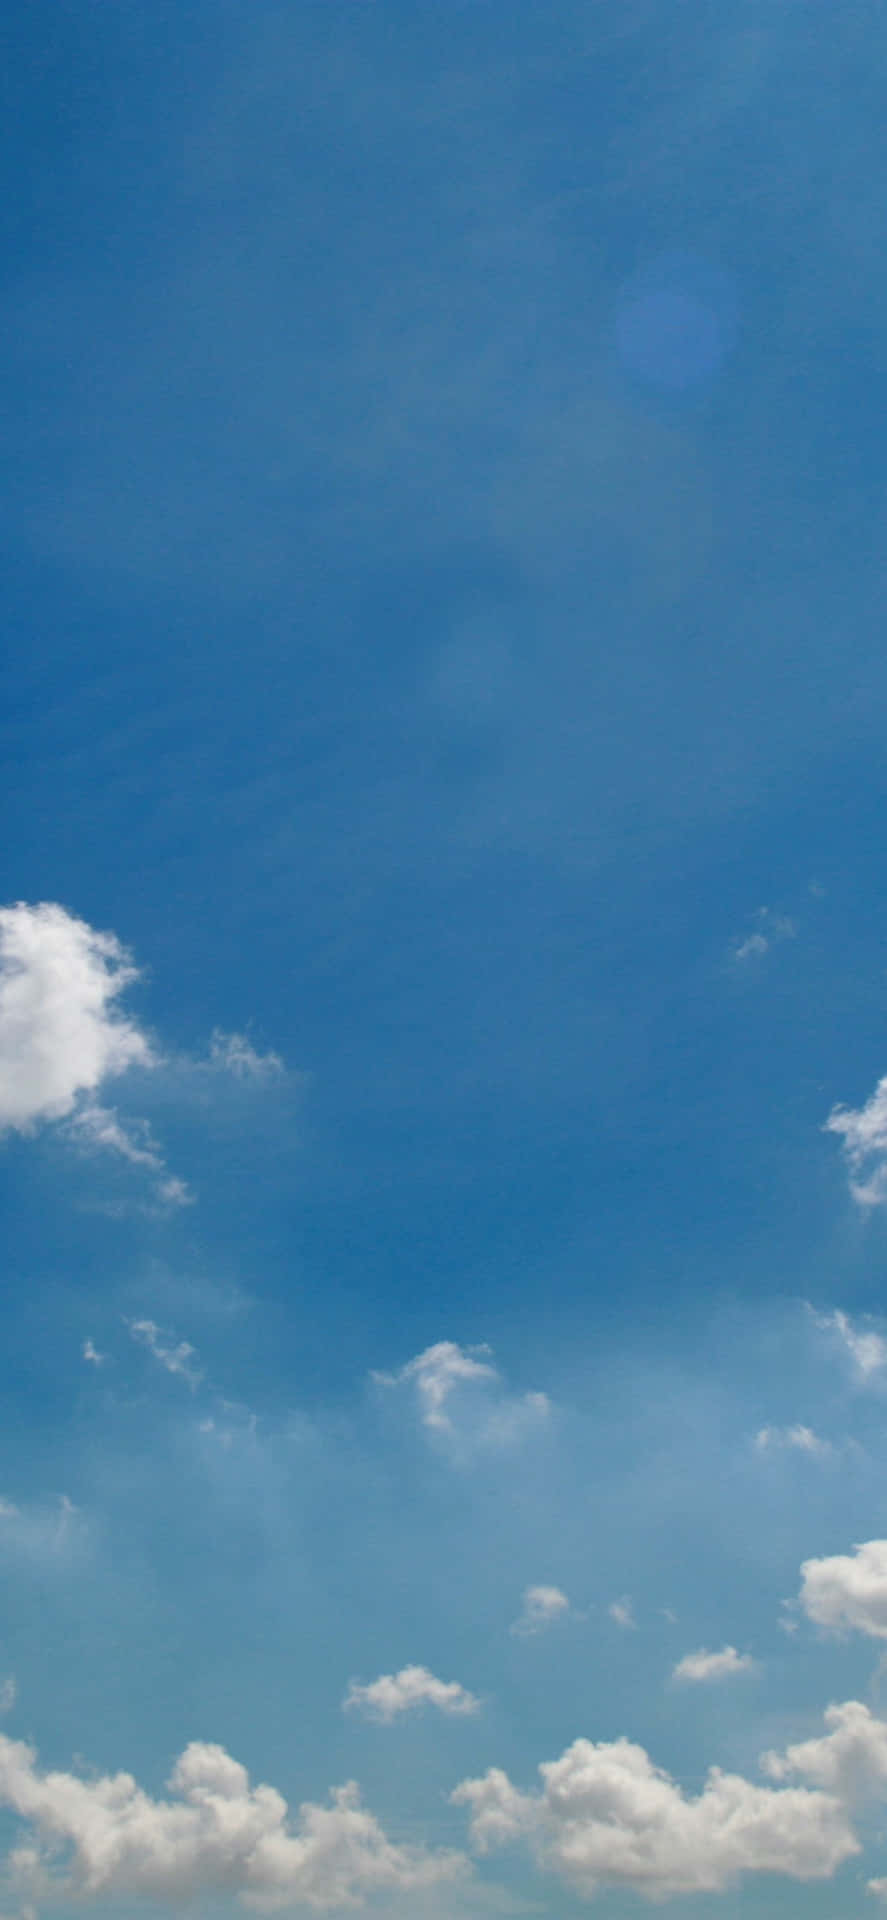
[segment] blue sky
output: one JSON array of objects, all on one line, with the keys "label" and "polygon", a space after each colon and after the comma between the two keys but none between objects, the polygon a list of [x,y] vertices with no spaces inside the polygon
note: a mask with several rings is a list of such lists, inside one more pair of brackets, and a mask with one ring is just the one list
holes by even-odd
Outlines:
[{"label": "blue sky", "polygon": [[7,1244],[0,1347],[0,1829],[3,1918],[273,1911],[455,1920],[526,1914],[630,1920],[660,1899],[683,1920],[863,1920],[887,1895],[887,1514],[884,1503],[887,982],[881,817],[885,779],[883,17],[875,5],[529,0],[304,0],[14,5],[5,32],[3,140],[3,906],[0,912],[0,1173]]}]

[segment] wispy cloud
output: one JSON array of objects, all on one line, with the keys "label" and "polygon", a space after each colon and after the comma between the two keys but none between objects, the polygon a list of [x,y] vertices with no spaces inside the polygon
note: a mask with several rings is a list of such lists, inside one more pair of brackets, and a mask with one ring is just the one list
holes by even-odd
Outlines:
[{"label": "wispy cloud", "polygon": [[521,1612],[509,1629],[512,1634],[518,1636],[532,1636],[544,1631],[557,1621],[564,1619],[570,1611],[570,1604],[567,1596],[559,1587],[548,1585],[534,1585],[526,1588],[523,1595]]},{"label": "wispy cloud", "polygon": [[215,1029],[211,1037],[210,1060],[212,1065],[230,1073],[240,1080],[268,1081],[282,1077],[286,1070],[282,1057],[273,1051],[259,1053],[244,1034]]},{"label": "wispy cloud", "polygon": [[132,1165],[145,1168],[156,1176],[155,1192],[159,1201],[166,1206],[183,1206],[191,1203],[192,1197],[184,1181],[169,1173],[162,1153],[147,1122],[140,1119],[121,1121],[115,1111],[95,1105],[87,1105],[79,1109],[65,1125],[68,1137],[86,1151],[109,1151],[117,1154]]},{"label": "wispy cloud", "polygon": [[152,1319],[140,1319],[127,1322],[131,1337],[138,1343],[144,1346],[156,1361],[170,1374],[181,1377],[193,1389],[199,1385],[203,1378],[202,1370],[193,1364],[197,1358],[195,1348],[187,1341],[173,1342],[173,1337],[165,1333]]},{"label": "wispy cloud", "polygon": [[703,1683],[718,1681],[737,1675],[754,1671],[756,1663],[750,1654],[739,1654],[733,1645],[728,1645],[716,1652],[703,1648],[685,1655],[675,1665],[672,1671],[672,1677],[676,1682]]},{"label": "wispy cloud", "polygon": [[802,1423],[783,1427],[765,1426],[757,1431],[754,1442],[756,1450],[761,1453],[790,1450],[800,1452],[814,1458],[824,1458],[833,1452],[831,1444],[817,1435],[814,1430]]},{"label": "wispy cloud", "polygon": [[100,1367],[108,1362],[109,1356],[98,1351],[91,1337],[87,1337],[82,1343],[81,1356],[87,1363]]},{"label": "wispy cloud", "polygon": [[458,1682],[443,1682],[423,1666],[411,1665],[394,1674],[385,1674],[365,1686],[353,1681],[343,1702],[344,1710],[357,1710],[387,1724],[406,1712],[430,1706],[447,1715],[462,1716],[476,1714],[480,1708],[480,1700]]},{"label": "wispy cloud", "polygon": [[547,1395],[537,1391],[515,1396],[507,1391],[498,1370],[486,1356],[490,1350],[484,1346],[467,1349],[447,1340],[429,1347],[395,1372],[372,1372],[371,1379],[383,1388],[413,1388],[423,1424],[432,1434],[474,1446],[506,1447],[518,1442],[547,1421],[551,1408]]},{"label": "wispy cloud", "polygon": [[871,1381],[887,1367],[887,1339],[874,1328],[861,1326],[859,1322],[854,1322],[843,1310],[837,1309],[827,1314],[821,1314],[810,1308],[814,1321],[818,1329],[834,1337],[840,1348],[850,1360],[855,1375],[862,1382]]},{"label": "wispy cloud", "polygon": [[609,1604],[608,1610],[609,1617],[623,1630],[634,1630],[637,1626],[632,1599],[627,1595]]},{"label": "wispy cloud", "polygon": [[776,913],[766,907],[757,909],[754,928],[734,943],[732,951],[734,961],[741,965],[761,960],[773,946],[795,937],[798,931],[797,923],[787,916]]}]

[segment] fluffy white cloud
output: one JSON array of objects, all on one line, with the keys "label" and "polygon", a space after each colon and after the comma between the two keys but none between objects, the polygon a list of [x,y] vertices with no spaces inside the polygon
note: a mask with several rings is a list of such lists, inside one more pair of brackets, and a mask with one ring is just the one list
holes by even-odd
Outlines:
[{"label": "fluffy white cloud", "polygon": [[192,1364],[196,1358],[196,1350],[188,1341],[172,1342],[150,1318],[127,1322],[132,1339],[147,1348],[155,1360],[169,1373],[183,1378],[192,1388],[197,1386],[203,1377],[202,1372]]},{"label": "fluffy white cloud", "polygon": [[876,1638],[887,1638],[887,1540],[877,1539],[854,1546],[852,1554],[810,1559],[802,1564],[799,1604],[810,1620],[816,1624],[836,1631],[855,1630]]},{"label": "fluffy white cloud", "polygon": [[526,1588],[523,1594],[521,1612],[510,1628],[511,1633],[520,1636],[527,1636],[537,1634],[553,1624],[556,1620],[564,1618],[570,1610],[570,1604],[566,1595],[558,1587],[547,1585],[537,1585]]},{"label": "fluffy white cloud", "polygon": [[116,1006],[122,993],[138,976],[126,951],[114,935],[97,931],[56,904],[20,905],[0,909],[0,1127],[26,1132],[39,1121],[60,1119],[72,1114],[79,1096],[92,1094],[103,1081],[134,1066],[150,1067],[155,1061],[147,1037]]},{"label": "fluffy white cloud", "polygon": [[609,1617],[621,1628],[625,1630],[636,1630],[637,1623],[634,1614],[633,1602],[630,1596],[626,1595],[611,1603],[608,1608]]},{"label": "fluffy white cloud", "polygon": [[837,1309],[829,1314],[814,1314],[815,1323],[821,1331],[835,1336],[848,1357],[858,1378],[863,1381],[869,1381],[887,1366],[887,1340],[873,1328],[861,1329],[843,1310]]},{"label": "fluffy white cloud", "polygon": [[735,1647],[728,1645],[716,1652],[703,1649],[686,1654],[674,1665],[672,1677],[677,1681],[700,1683],[720,1680],[739,1674],[753,1671],[756,1664],[751,1655],[740,1655]]},{"label": "fluffy white cloud", "polygon": [[210,1059],[212,1064],[243,1080],[266,1081],[281,1077],[285,1072],[284,1062],[278,1054],[272,1051],[262,1054],[255,1049],[245,1035],[236,1032],[228,1033],[216,1028],[211,1037]]},{"label": "fluffy white cloud", "polygon": [[768,1426],[760,1429],[755,1436],[755,1445],[758,1451],[763,1452],[782,1450],[792,1450],[801,1452],[813,1457],[825,1458],[832,1450],[830,1443],[822,1439],[810,1428],[801,1424],[786,1427]]},{"label": "fluffy white cloud", "polygon": [[424,1350],[395,1373],[375,1372],[371,1376],[378,1385],[390,1388],[406,1385],[414,1387],[423,1424],[434,1433],[476,1444],[506,1446],[523,1438],[529,1430],[548,1419],[550,1403],[545,1393],[531,1392],[517,1397],[506,1392],[497,1368],[486,1358],[488,1347],[465,1349],[451,1341],[441,1341]]},{"label": "fluffy white cloud", "polygon": [[850,1173],[851,1192],[861,1206],[877,1206],[887,1201],[887,1075],[879,1080],[873,1093],[859,1110],[837,1105],[833,1108],[825,1124],[825,1130],[841,1137]]},{"label": "fluffy white cloud", "polygon": [[343,1704],[346,1710],[359,1709],[375,1719],[389,1724],[401,1713],[431,1705],[445,1714],[462,1716],[476,1713],[480,1707],[479,1699],[458,1682],[443,1682],[421,1665],[406,1666],[395,1674],[386,1674],[366,1685],[352,1682]]},{"label": "fluffy white cloud", "polygon": [[829,1731],[824,1735],[789,1746],[783,1754],[769,1753],[762,1756],[761,1767],[770,1778],[781,1780],[799,1774],[848,1802],[882,1793],[887,1785],[887,1723],[876,1718],[867,1706],[856,1700],[830,1706],[823,1715]]},{"label": "fluffy white cloud", "polygon": [[32,1748],[0,1736],[0,1802],[30,1823],[38,1839],[35,1872],[54,1872],[60,1848],[67,1855],[60,1889],[82,1898],[146,1896],[176,1904],[210,1893],[236,1894],[265,1909],[299,1904],[321,1911],[355,1905],[372,1894],[405,1892],[455,1877],[464,1867],[462,1856],[397,1846],[389,1840],[375,1818],[363,1808],[354,1783],[334,1790],[329,1805],[303,1804],[293,1822],[283,1797],[270,1785],[251,1786],[246,1770],[219,1745],[192,1742],[178,1760],[168,1784],[174,1799],[152,1800],[128,1773],[85,1779],[67,1772],[40,1772]]},{"label": "fluffy white cloud", "polygon": [[655,1766],[644,1749],[625,1739],[597,1744],[579,1738],[555,1761],[541,1765],[542,1791],[528,1795],[517,1790],[499,1768],[462,1783],[451,1798],[469,1807],[472,1842],[481,1853],[521,1837],[527,1840],[539,1862],[588,1898],[606,1886],[630,1889],[654,1900],[682,1893],[723,1890],[745,1872],[779,1873],[803,1881],[825,1878],[860,1848],[842,1803],[836,1796],[811,1787],[762,1788],[739,1776],[712,1769],[699,1796],[688,1797],[665,1771]]}]

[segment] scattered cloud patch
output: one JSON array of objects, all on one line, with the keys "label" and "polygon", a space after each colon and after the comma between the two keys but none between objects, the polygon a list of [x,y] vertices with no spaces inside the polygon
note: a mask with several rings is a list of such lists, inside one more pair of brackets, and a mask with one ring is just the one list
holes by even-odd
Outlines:
[{"label": "scattered cloud patch", "polygon": [[565,1593],[554,1585],[537,1585],[526,1587],[522,1597],[522,1611],[510,1628],[510,1633],[521,1637],[535,1635],[551,1627],[556,1621],[564,1619],[570,1611],[570,1603]]},{"label": "scattered cloud patch", "polygon": [[874,1329],[863,1329],[841,1310],[837,1309],[829,1314],[813,1314],[815,1323],[820,1330],[835,1337],[852,1364],[854,1372],[861,1381],[869,1381],[887,1366],[887,1339]]},{"label": "scattered cloud patch", "polygon": [[810,1428],[802,1424],[796,1424],[791,1426],[781,1427],[767,1426],[760,1429],[755,1436],[755,1448],[761,1453],[788,1450],[800,1452],[812,1457],[824,1458],[832,1452],[831,1444],[821,1438]]},{"label": "scattered cloud patch", "polygon": [[413,1388],[423,1425],[434,1434],[472,1446],[506,1447],[520,1441],[533,1429],[546,1421],[550,1413],[550,1403],[545,1393],[531,1392],[517,1396],[507,1392],[497,1368],[485,1356],[491,1351],[486,1347],[463,1348],[452,1341],[443,1341],[429,1347],[394,1373],[374,1372],[371,1376],[375,1383],[385,1388]]},{"label": "scattered cloud patch", "polygon": [[453,1802],[469,1807],[471,1841],[480,1854],[519,1839],[528,1843],[540,1867],[549,1869],[582,1896],[591,1897],[605,1887],[628,1889],[655,1901],[684,1893],[723,1891],[746,1873],[774,1873],[806,1882],[826,1878],[861,1848],[838,1797],[809,1787],[765,1788],[713,1767],[699,1796],[691,1797],[641,1747],[623,1738],[610,1742],[575,1741],[559,1759],[540,1765],[541,1791],[525,1793],[515,1788],[505,1772],[493,1767],[482,1778],[465,1780],[452,1795]]},{"label": "scattered cloud patch", "polygon": [[766,906],[757,910],[754,929],[733,945],[733,960],[741,965],[762,959],[773,946],[796,936],[798,931],[797,923],[789,917],[775,913]]},{"label": "scattered cloud patch", "polygon": [[17,1699],[17,1683],[14,1676],[9,1675],[0,1682],[0,1715],[5,1715],[13,1709]]},{"label": "scattered cloud patch", "polygon": [[849,1172],[851,1193],[861,1207],[873,1207],[884,1204],[887,1199],[887,1075],[879,1080],[873,1093],[859,1110],[838,1105],[833,1108],[823,1129],[841,1138]]},{"label": "scattered cloud patch", "polygon": [[281,1077],[286,1071],[283,1060],[277,1053],[272,1051],[262,1054],[255,1049],[244,1034],[215,1029],[211,1037],[210,1056],[211,1064],[241,1080],[268,1081]]},{"label": "scattered cloud patch", "polygon": [[740,1655],[735,1647],[728,1645],[716,1652],[703,1649],[689,1653],[677,1662],[673,1669],[673,1679],[678,1682],[699,1683],[716,1682],[743,1673],[749,1673],[755,1669],[756,1663],[750,1654]]},{"label": "scattered cloud patch", "polygon": [[203,1377],[202,1371],[193,1364],[197,1357],[194,1347],[187,1341],[172,1342],[172,1337],[164,1333],[152,1319],[141,1319],[127,1322],[131,1337],[138,1343],[144,1346],[156,1361],[169,1373],[183,1378],[192,1389],[199,1385]]},{"label": "scattered cloud patch", "polygon": [[477,1713],[481,1704],[478,1698],[457,1682],[443,1682],[421,1665],[406,1666],[395,1674],[385,1674],[365,1686],[353,1681],[343,1702],[344,1710],[358,1710],[372,1718],[388,1724],[403,1713],[430,1706],[447,1715],[465,1716]]},{"label": "scattered cloud patch", "polygon": [[0,1501],[0,1559],[39,1567],[71,1564],[83,1558],[88,1546],[89,1531],[82,1513],[64,1493],[51,1502],[34,1501],[20,1506],[5,1498]]},{"label": "scattered cloud patch", "polygon": [[115,1111],[95,1105],[87,1105],[79,1109],[66,1124],[67,1137],[86,1152],[109,1151],[117,1154],[131,1165],[145,1168],[157,1176],[155,1191],[158,1199],[166,1206],[190,1205],[192,1197],[185,1182],[168,1172],[164,1158],[147,1122],[139,1119],[121,1121]]},{"label": "scattered cloud patch", "polygon": [[630,1596],[623,1596],[622,1598],[611,1603],[608,1608],[609,1617],[623,1630],[635,1630],[637,1626],[632,1600]]},{"label": "scattered cloud patch", "polygon": [[81,1349],[81,1356],[85,1362],[100,1367],[108,1362],[109,1356],[99,1351],[96,1347],[91,1337],[87,1337],[83,1342]]},{"label": "scattered cloud patch", "polygon": [[303,1803],[294,1822],[283,1797],[269,1785],[252,1786],[245,1768],[217,1744],[191,1742],[177,1762],[168,1784],[173,1799],[153,1800],[127,1772],[93,1779],[59,1771],[41,1772],[32,1748],[0,1736],[0,1802],[28,1822],[38,1842],[28,1855],[34,1877],[52,1885],[56,1893],[88,1899],[110,1896],[122,1901],[142,1896],[177,1906],[203,1895],[231,1894],[270,1910],[300,1903],[322,1911],[358,1904],[371,1895],[415,1891],[455,1877],[465,1868],[462,1855],[395,1845],[363,1805],[354,1782],[334,1790],[327,1806]]},{"label": "scattered cloud patch", "polygon": [[851,1554],[808,1559],[801,1567],[801,1586],[798,1605],[813,1623],[834,1632],[856,1631],[875,1638],[887,1638],[887,1540],[875,1539],[855,1546]]},{"label": "scattered cloud patch", "polygon": [[135,1066],[150,1067],[157,1063],[146,1034],[119,1010],[120,996],[139,977],[125,948],[113,934],[99,932],[57,904],[19,905],[0,909],[0,1128],[28,1133],[39,1123],[67,1118],[81,1097],[93,1094],[103,1082]]}]

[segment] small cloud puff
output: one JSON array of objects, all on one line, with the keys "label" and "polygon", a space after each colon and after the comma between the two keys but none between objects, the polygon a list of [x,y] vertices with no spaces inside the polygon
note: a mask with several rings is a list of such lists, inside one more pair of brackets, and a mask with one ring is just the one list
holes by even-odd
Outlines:
[{"label": "small cloud puff", "polygon": [[814,1624],[835,1632],[857,1631],[870,1637],[887,1639],[887,1540],[875,1539],[855,1546],[852,1553],[807,1559],[802,1565],[798,1605]]},{"label": "small cloud puff", "polygon": [[547,1585],[534,1585],[525,1589],[522,1600],[522,1611],[509,1630],[515,1636],[532,1636],[547,1629],[570,1612],[570,1604],[567,1596],[558,1587]]},{"label": "small cloud puff", "polygon": [[626,1595],[610,1604],[608,1608],[609,1617],[623,1630],[635,1630],[637,1626],[631,1597]]},{"label": "small cloud puff", "polygon": [[550,1403],[545,1393],[531,1392],[516,1397],[505,1390],[498,1369],[485,1358],[490,1349],[484,1346],[465,1349],[452,1341],[441,1341],[423,1351],[394,1373],[372,1372],[371,1379],[384,1388],[414,1387],[422,1424],[435,1435],[469,1448],[480,1446],[505,1447],[517,1443],[549,1416]]},{"label": "small cloud puff", "polygon": [[441,1681],[426,1668],[415,1665],[405,1667],[395,1674],[385,1674],[366,1686],[353,1681],[343,1702],[344,1710],[359,1710],[370,1717],[387,1724],[403,1713],[430,1705],[446,1715],[464,1716],[478,1713],[481,1702],[459,1683]]},{"label": "small cloud puff", "polygon": [[81,1356],[85,1362],[100,1367],[108,1362],[109,1356],[98,1351],[91,1337],[87,1337],[83,1342],[81,1349]]},{"label": "small cloud puff", "polygon": [[199,1385],[203,1377],[202,1371],[192,1364],[196,1357],[196,1349],[185,1340],[171,1344],[171,1336],[165,1335],[155,1322],[149,1319],[141,1319],[127,1322],[132,1339],[145,1347],[156,1361],[169,1373],[183,1378],[192,1389]]},{"label": "small cloud puff", "polygon": [[851,1193],[858,1204],[869,1209],[887,1202],[887,1076],[880,1079],[868,1100],[859,1110],[839,1105],[833,1107],[823,1129],[841,1138],[849,1172]]},{"label": "small cloud puff", "polygon": [[711,1652],[704,1648],[687,1654],[673,1666],[672,1678],[679,1682],[703,1683],[721,1680],[742,1673],[749,1673],[755,1669],[756,1663],[749,1654],[740,1655],[732,1645],[728,1645],[718,1652]]}]

